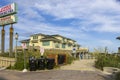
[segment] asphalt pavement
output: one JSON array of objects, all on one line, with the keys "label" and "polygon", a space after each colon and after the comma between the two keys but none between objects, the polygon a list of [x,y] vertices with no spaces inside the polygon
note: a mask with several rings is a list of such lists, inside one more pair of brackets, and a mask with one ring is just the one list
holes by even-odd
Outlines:
[{"label": "asphalt pavement", "polygon": [[48,70],[38,71],[28,72],[24,73],[20,71],[5,70],[1,70],[3,71],[0,71],[0,80],[112,80],[112,79],[111,77],[100,72],[94,71],[86,71],[70,70]]}]

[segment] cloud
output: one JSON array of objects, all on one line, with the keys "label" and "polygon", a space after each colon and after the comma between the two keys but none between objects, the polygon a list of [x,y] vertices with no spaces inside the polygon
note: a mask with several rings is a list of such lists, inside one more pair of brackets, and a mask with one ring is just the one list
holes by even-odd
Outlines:
[{"label": "cloud", "polygon": [[74,39],[78,38],[78,34],[80,37],[81,38],[86,36],[80,29],[76,27],[77,28],[70,26],[57,26],[53,24],[46,23],[42,22],[38,22],[27,19],[21,17],[20,20],[20,22],[15,25],[15,27],[19,32],[20,33],[24,35],[24,34],[27,35],[38,33],[51,34],[60,34],[67,37],[72,38],[74,37]]},{"label": "cloud", "polygon": [[[90,0],[92,1],[86,0],[78,0],[73,2],[73,0],[69,0],[65,1],[62,0],[58,1],[60,0],[55,0],[49,1],[51,0],[47,0],[43,1],[40,2],[36,3],[35,2],[35,7],[39,10],[43,12],[44,14],[48,14],[54,16],[58,19],[68,19],[73,18],[78,19],[78,22],[80,23],[74,23],[79,26],[83,29],[87,31],[91,31],[108,32],[120,32],[119,30],[120,28],[119,29],[120,22],[119,24],[120,16],[120,8],[119,10],[120,5],[120,4],[119,4],[114,0]],[[85,21],[83,21],[81,23],[81,19]]]},{"label": "cloud", "polygon": [[[98,40],[98,37],[96,37],[99,32],[104,34],[100,35],[100,36],[104,36],[106,32],[111,34],[107,35],[109,36],[115,32],[120,33],[120,26],[119,28],[120,22],[119,24],[120,18],[120,8],[119,10],[120,4],[118,3],[114,0],[33,0],[7,0],[11,2],[16,2],[18,5],[18,23],[14,25],[15,31],[19,33],[20,40],[28,38],[32,34],[38,33],[51,34],[59,34],[76,40],[79,44],[83,45],[88,46],[91,48],[98,46],[100,46],[103,44],[106,46],[117,45],[117,43],[113,44],[113,40],[110,40],[105,37],[105,39],[101,40],[101,37]],[[71,20],[70,21],[69,25],[64,26],[64,22],[65,23],[67,24],[67,20]],[[63,20],[65,21],[62,23],[58,23]],[[53,17],[49,19],[51,20],[47,20],[47,19],[52,16]],[[54,23],[57,22],[58,24]],[[54,21],[56,22],[51,22]]]}]

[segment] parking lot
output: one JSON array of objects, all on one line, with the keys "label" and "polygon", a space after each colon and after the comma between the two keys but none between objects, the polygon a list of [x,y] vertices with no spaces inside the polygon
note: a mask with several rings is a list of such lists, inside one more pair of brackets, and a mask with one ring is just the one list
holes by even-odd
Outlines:
[{"label": "parking lot", "polygon": [[70,70],[49,70],[37,71],[22,73],[24,72],[19,71],[3,70],[1,71],[0,72],[0,80],[113,80],[109,77],[111,76],[104,75],[103,73],[95,71],[86,71]]}]

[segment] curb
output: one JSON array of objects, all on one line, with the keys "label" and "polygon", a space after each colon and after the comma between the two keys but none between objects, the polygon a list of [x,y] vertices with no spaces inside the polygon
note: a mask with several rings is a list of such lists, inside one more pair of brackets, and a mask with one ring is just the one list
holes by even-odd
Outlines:
[{"label": "curb", "polygon": [[1,70],[5,70],[7,68],[5,67],[1,67],[0,70],[1,72]]}]

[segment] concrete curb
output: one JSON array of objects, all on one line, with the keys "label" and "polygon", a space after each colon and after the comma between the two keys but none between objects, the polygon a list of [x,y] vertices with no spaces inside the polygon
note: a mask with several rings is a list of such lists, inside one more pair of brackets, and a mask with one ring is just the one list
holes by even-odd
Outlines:
[{"label": "concrete curb", "polygon": [[1,67],[0,70],[1,72],[1,70],[5,70],[7,68],[5,67]]}]

